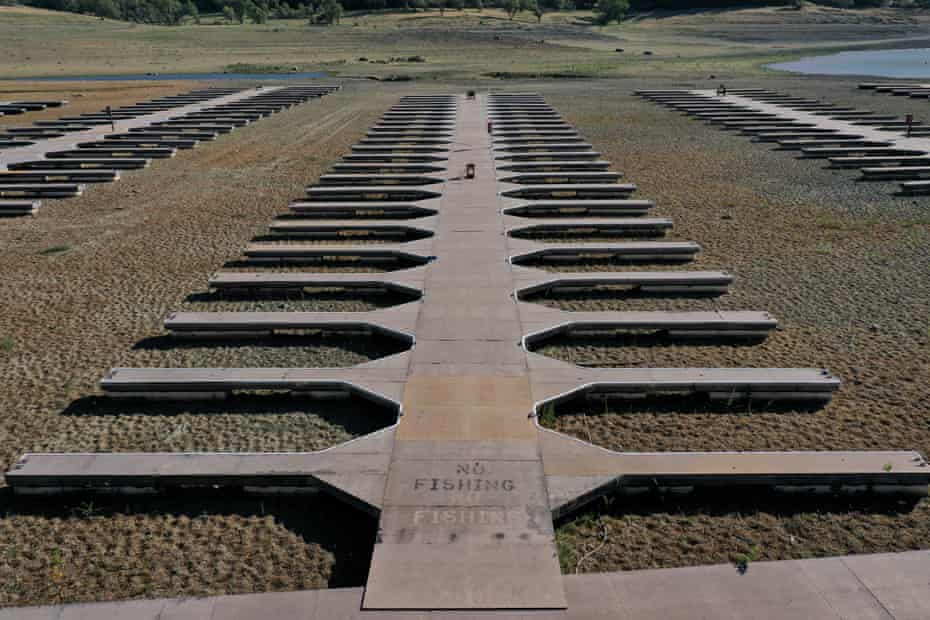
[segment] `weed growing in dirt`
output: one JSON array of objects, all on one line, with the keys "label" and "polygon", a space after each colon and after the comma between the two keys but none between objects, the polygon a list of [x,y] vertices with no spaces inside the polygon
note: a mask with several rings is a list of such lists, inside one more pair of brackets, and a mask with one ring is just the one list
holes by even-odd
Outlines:
[{"label": "weed growing in dirt", "polygon": [[545,427],[550,428],[554,426],[556,422],[555,404],[550,402],[550,403],[543,404],[538,413],[538,418],[539,424]]},{"label": "weed growing in dirt", "polygon": [[76,515],[85,518],[90,518],[96,516],[101,512],[99,506],[96,506],[92,500],[80,503],[72,512]]},{"label": "weed growing in dirt", "polygon": [[746,554],[741,554],[737,559],[735,563],[738,571],[743,574],[747,571],[750,564],[752,562],[760,560],[762,555],[762,549],[760,545],[753,545]]},{"label": "weed growing in dirt", "polygon": [[819,228],[830,230],[841,230],[846,228],[846,224],[840,219],[833,217],[821,217],[816,220],[816,223]]},{"label": "weed growing in dirt", "polygon": [[48,256],[55,255],[67,252],[71,250],[72,246],[69,244],[60,244],[44,249],[38,253],[43,256]]}]

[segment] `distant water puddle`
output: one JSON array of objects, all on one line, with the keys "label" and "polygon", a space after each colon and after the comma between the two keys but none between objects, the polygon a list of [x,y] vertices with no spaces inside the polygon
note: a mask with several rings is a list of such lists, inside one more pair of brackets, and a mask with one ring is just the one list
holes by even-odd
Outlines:
[{"label": "distant water puddle", "polygon": [[767,68],[805,74],[834,75],[855,75],[913,79],[924,78],[930,79],[930,48],[916,48],[914,49],[898,49],[846,52],[829,55],[804,58],[798,61],[770,64]]},{"label": "distant water puddle", "polygon": [[290,73],[178,73],[111,75],[38,77],[16,78],[17,80],[36,81],[181,81],[187,80],[196,81],[237,80],[244,81],[315,79],[325,78],[329,75],[325,72],[294,72]]}]

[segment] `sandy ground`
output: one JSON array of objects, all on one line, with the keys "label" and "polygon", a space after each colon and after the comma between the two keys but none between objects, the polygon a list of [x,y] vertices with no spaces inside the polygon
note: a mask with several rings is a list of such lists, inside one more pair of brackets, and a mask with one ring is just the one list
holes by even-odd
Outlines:
[{"label": "sandy ground", "polygon": [[[591,340],[547,343],[545,352],[569,361],[607,365],[824,366],[843,378],[844,386],[829,407],[815,411],[713,410],[682,402],[658,403],[631,411],[574,405],[559,411],[555,428],[612,448],[628,450],[867,448],[930,450],[930,426],[927,421],[930,332],[930,224],[926,199],[893,198],[891,185],[855,183],[853,172],[833,171],[697,122],[629,95],[635,88],[683,85],[633,79],[468,85],[540,90],[641,192],[658,203],[655,215],[675,219],[673,238],[697,240],[704,248],[699,260],[685,269],[727,269],[737,277],[730,295],[714,299],[628,299],[618,295],[551,297],[540,302],[568,309],[767,309],[782,325],[764,344],[733,346]],[[231,407],[113,407],[96,398],[96,380],[116,364],[275,363],[353,362],[390,352],[389,347],[311,336],[303,342],[176,348],[160,341],[162,319],[171,310],[248,309],[371,309],[404,301],[387,296],[354,297],[333,290],[279,298],[218,299],[204,288],[210,272],[238,260],[240,248],[350,146],[396,97],[427,85],[350,85],[344,92],[262,121],[145,171],[129,173],[117,184],[93,187],[80,199],[48,203],[36,218],[4,221],[0,227],[0,264],[3,268],[0,367],[0,467],[29,450],[134,450],[317,449],[384,425],[384,414],[345,403],[330,406],[256,396]],[[150,503],[78,499],[51,509],[3,493],[0,509],[0,584],[0,604],[257,591],[363,583],[373,528],[332,528],[344,518],[332,502],[318,498],[296,501],[158,499]],[[928,506],[821,498],[807,502],[709,496],[690,499],[618,499],[572,517],[558,531],[565,571],[631,569],[737,560],[741,554],[768,559],[930,547],[926,525]],[[900,114],[917,109],[915,101],[858,93],[845,80],[773,78],[763,85]],[[465,85],[428,84],[432,92],[464,89]],[[754,86],[763,82],[747,80],[730,86]],[[113,573],[133,578],[113,583]],[[349,264],[327,270],[358,270]]]}]

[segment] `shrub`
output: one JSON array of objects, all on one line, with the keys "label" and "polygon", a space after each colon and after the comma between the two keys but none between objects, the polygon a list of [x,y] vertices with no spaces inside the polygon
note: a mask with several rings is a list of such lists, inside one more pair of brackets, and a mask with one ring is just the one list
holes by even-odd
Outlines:
[{"label": "shrub", "polygon": [[323,0],[321,7],[321,17],[323,22],[329,24],[335,24],[339,22],[343,12],[343,8],[338,0]]},{"label": "shrub", "polygon": [[629,0],[598,0],[594,11],[598,14],[598,22],[604,25],[608,24],[614,21],[620,22],[629,8]]}]

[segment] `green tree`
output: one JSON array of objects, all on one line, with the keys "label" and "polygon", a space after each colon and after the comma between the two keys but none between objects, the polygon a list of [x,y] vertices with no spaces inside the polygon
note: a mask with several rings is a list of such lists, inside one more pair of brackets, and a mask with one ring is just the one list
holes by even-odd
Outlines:
[{"label": "green tree", "polygon": [[121,17],[120,6],[113,0],[97,0],[94,13],[100,17],[115,19],[119,19]]},{"label": "green tree", "polygon": [[230,22],[236,21],[236,15],[235,10],[230,6],[226,4],[223,8],[223,15],[226,20]]},{"label": "green tree", "polygon": [[338,24],[343,12],[343,8],[338,0],[323,0],[321,7],[321,17],[324,23],[331,24]]},{"label": "green tree", "polygon": [[629,0],[598,0],[594,10],[598,16],[598,23],[605,25],[615,21],[620,22],[629,8]]},{"label": "green tree", "polygon": [[521,7],[520,0],[504,0],[503,6],[508,15],[510,20],[513,20],[515,16],[520,10]]},{"label": "green tree", "polygon": [[158,0],[156,4],[156,9],[150,20],[154,23],[160,23],[172,25],[176,25],[180,24],[185,14],[184,9],[184,5],[176,0]]},{"label": "green tree", "polygon": [[255,23],[258,24],[263,24],[267,22],[267,12],[265,8],[252,2],[247,2],[243,8],[245,15]]},{"label": "green tree", "polygon": [[449,0],[449,6],[454,10],[459,11],[463,10],[465,5],[464,0]]},{"label": "green tree", "polygon": [[525,9],[532,13],[537,19],[540,24],[543,16],[543,9],[541,4],[536,0],[528,0],[525,4]]},{"label": "green tree", "polygon": [[224,15],[226,15],[225,8],[227,7],[231,8],[234,20],[239,22],[240,24],[244,24],[247,14],[247,5],[252,2],[249,0],[229,0],[224,9]]}]

